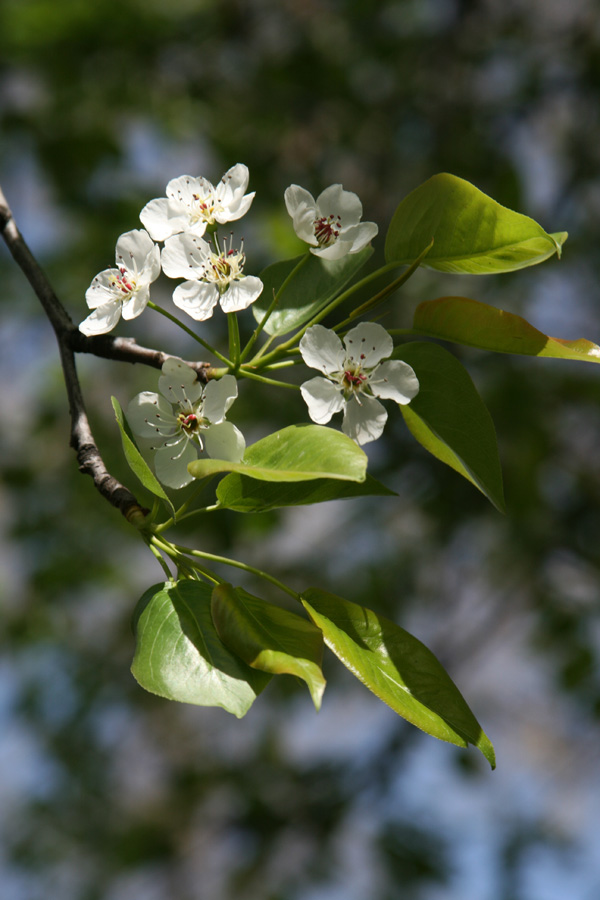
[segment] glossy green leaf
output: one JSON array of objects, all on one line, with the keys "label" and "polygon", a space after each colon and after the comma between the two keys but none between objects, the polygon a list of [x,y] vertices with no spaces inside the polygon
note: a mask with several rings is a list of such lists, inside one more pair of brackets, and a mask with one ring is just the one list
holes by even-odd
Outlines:
[{"label": "glossy green leaf", "polygon": [[136,646],[131,672],[144,689],[168,699],[203,706],[221,707],[239,718],[243,717],[270,679],[270,675],[251,668],[227,649],[217,634],[211,615],[211,600],[212,586],[190,580],[155,585],[146,592],[137,605],[134,615]]},{"label": "glossy green leaf", "polygon": [[212,617],[221,640],[238,656],[253,668],[272,674],[291,674],[306,682],[315,706],[319,710],[326,683],[321,668],[323,649],[323,637],[319,628],[300,616],[266,602],[248,593],[244,590],[224,583],[214,589],[212,595]]},{"label": "glossy green leaf", "polygon": [[480,750],[494,769],[495,765],[494,749],[460,692],[434,654],[415,637],[389,620],[371,610],[318,589],[310,589],[302,594],[302,602],[315,624],[322,630],[326,644],[353,674],[396,712],[414,725],[437,738],[465,748],[470,742]]},{"label": "glossy green leaf", "polygon": [[175,511],[172,503],[162,486],[142,456],[128,433],[123,412],[117,399],[113,396],[111,400],[121,437],[124,454],[129,467],[139,480],[150,492],[164,501],[174,515]]},{"label": "glossy green leaf", "polygon": [[310,253],[296,258],[275,263],[267,267],[260,276],[264,286],[260,298],[251,306],[255,317],[259,322],[273,300],[273,295],[279,292],[286,279],[301,261],[305,260],[279,295],[276,308],[269,318],[264,329],[268,334],[284,335],[305,324],[339,294],[344,287],[360,270],[372,254],[373,248],[369,246],[356,253],[347,255],[338,260],[324,260]]},{"label": "glossy green leaf", "polygon": [[262,481],[283,482],[306,481],[319,478],[339,479],[361,482],[366,478],[367,456],[348,436],[333,429],[317,425],[292,425],[268,436],[247,448],[243,463],[234,463],[227,461],[203,458],[189,464],[188,471],[196,478],[202,478],[208,475],[221,472],[235,472]]},{"label": "glossy green leaf", "polygon": [[585,339],[567,340],[550,337],[539,331],[522,317],[471,299],[460,297],[444,297],[419,304],[415,312],[413,328],[421,333],[462,344],[496,352],[557,358],[600,363],[600,346]]},{"label": "glossy green leaf", "polygon": [[454,469],[474,484],[500,511],[504,511],[503,483],[495,430],[491,417],[466,370],[458,360],[444,348],[432,343],[416,342],[398,347],[393,356],[410,364],[419,378],[420,391],[409,405],[400,407],[406,423],[414,437],[433,455]]},{"label": "glossy green leaf", "polygon": [[567,237],[567,233],[548,234],[532,219],[502,206],[468,182],[453,175],[442,173],[434,176],[410,193],[398,206],[388,229],[385,251],[386,261],[409,265],[419,255],[433,237],[435,243],[422,264],[426,267],[453,273],[489,274],[510,271],[540,263],[556,253],[560,258],[561,248]]},{"label": "glossy green leaf", "polygon": [[281,507],[314,504],[332,500],[353,498],[363,496],[395,496],[394,492],[368,474],[364,482],[352,482],[335,479],[317,479],[306,482],[291,482],[269,483],[261,482],[237,473],[232,473],[220,481],[216,493],[221,507],[247,513],[262,512]]}]

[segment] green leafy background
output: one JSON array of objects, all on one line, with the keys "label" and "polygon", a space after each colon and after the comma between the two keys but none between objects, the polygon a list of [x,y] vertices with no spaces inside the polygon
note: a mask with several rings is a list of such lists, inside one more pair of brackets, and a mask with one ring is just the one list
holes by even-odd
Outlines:
[{"label": "green leafy background", "polygon": [[[304,686],[290,677],[274,678],[242,721],[219,710],[174,704],[143,691],[129,673],[134,645],[130,619],[138,598],[163,575],[129,527],[78,472],[68,441],[68,418],[53,337],[21,275],[1,247],[1,571],[0,810],[2,891],[15,900],[138,900],[139,896],[210,900],[365,900],[461,900],[467,894],[491,900],[593,898],[600,892],[597,790],[600,437],[597,367],[564,360],[490,354],[444,343],[466,366],[492,414],[499,440],[508,515],[502,517],[472,485],[422,450],[392,407],[385,438],[372,447],[370,473],[398,494],[242,516],[226,511],[185,532],[185,540],[271,568],[299,591],[316,584],[401,624],[431,647],[454,679],[497,749],[498,767],[493,774],[481,755],[431,740],[384,707],[326,651],[323,670],[329,683],[318,715]],[[187,172],[217,179],[235,161],[248,163],[256,202],[234,234],[244,238],[250,273],[301,253],[282,202],[284,188],[295,182],[316,193],[337,180],[361,196],[365,219],[379,222],[381,233],[367,268],[383,261],[384,234],[399,201],[437,172],[455,173],[507,207],[532,217],[548,232],[569,231],[562,258],[512,273],[483,278],[421,270],[383,313],[382,325],[410,329],[417,304],[441,297],[468,297],[522,316],[546,336],[599,343],[597,189],[600,71],[595,4],[469,3],[453,0],[323,3],[108,0],[5,0],[0,6],[0,179],[21,227],[76,321],[87,315],[83,295],[94,274],[112,264],[116,237],[135,226],[143,203],[162,194],[168,178]],[[155,372],[81,357],[80,368],[93,427],[111,471],[140,492],[124,461],[109,394],[124,407],[138,390],[156,390]],[[302,416],[288,395],[245,383],[231,416],[252,443]],[[196,349],[150,312],[115,332],[191,357]],[[280,602],[281,595],[240,576],[248,593]],[[203,326],[209,340],[227,339],[218,316]],[[170,303],[162,282],[156,300]]]}]

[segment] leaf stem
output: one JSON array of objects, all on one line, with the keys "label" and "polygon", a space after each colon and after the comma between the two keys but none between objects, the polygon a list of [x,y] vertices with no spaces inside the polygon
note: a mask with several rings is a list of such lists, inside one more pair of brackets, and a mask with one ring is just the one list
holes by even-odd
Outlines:
[{"label": "leaf stem", "polygon": [[230,368],[232,367],[232,362],[215,349],[207,342],[201,338],[191,329],[182,322],[175,316],[153,302],[149,300],[147,306],[154,310],[167,318],[176,324],[196,341]]}]

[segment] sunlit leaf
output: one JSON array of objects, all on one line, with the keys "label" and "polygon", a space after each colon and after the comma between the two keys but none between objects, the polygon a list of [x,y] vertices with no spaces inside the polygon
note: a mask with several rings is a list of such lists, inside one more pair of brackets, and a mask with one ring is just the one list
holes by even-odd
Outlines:
[{"label": "sunlit leaf", "polygon": [[504,511],[503,483],[495,430],[491,417],[464,366],[448,351],[434,343],[415,342],[399,346],[393,355],[412,366],[419,380],[419,392],[409,405],[399,406],[403,416],[413,436],[434,456],[454,469],[474,484],[500,511]]},{"label": "sunlit leaf", "polygon": [[369,609],[318,589],[311,588],[302,594],[302,601],[313,621],[323,632],[326,644],[353,674],[398,714],[432,736],[462,747],[473,744],[480,750],[494,769],[495,765],[494,749],[457,687],[433,653],[415,637],[389,620]]},{"label": "sunlit leaf", "polygon": [[266,437],[247,448],[243,463],[203,458],[189,464],[188,471],[196,478],[202,478],[208,475],[221,472],[235,472],[262,481],[283,482],[306,481],[319,478],[337,479],[361,482],[366,478],[367,457],[357,444],[341,432],[320,425],[292,425]]},{"label": "sunlit leaf", "polygon": [[216,495],[222,507],[242,512],[262,512],[281,507],[313,504],[333,500],[353,498],[363,496],[395,496],[394,492],[368,474],[364,482],[353,482],[336,479],[317,479],[306,482],[292,482],[264,483],[237,473],[231,473],[220,482],[217,488]]},{"label": "sunlit leaf", "polygon": [[586,339],[568,340],[550,337],[539,331],[522,317],[471,299],[462,297],[444,297],[419,304],[415,312],[413,327],[416,331],[438,338],[497,352],[567,359],[600,363],[600,346]]},{"label": "sunlit leaf", "polygon": [[548,234],[532,219],[502,206],[468,182],[453,175],[443,173],[434,176],[410,193],[398,206],[388,229],[385,251],[386,261],[409,265],[433,238],[434,244],[422,264],[426,267],[452,273],[490,274],[514,270],[540,263],[556,253],[560,258],[561,248],[567,237],[567,233]]},{"label": "sunlit leaf", "polygon": [[253,668],[272,674],[290,674],[298,677],[306,682],[315,706],[319,710],[326,683],[321,668],[323,649],[323,638],[320,629],[304,618],[253,596],[242,589],[224,583],[215,588],[212,595],[212,615],[219,637],[233,652]]},{"label": "sunlit leaf", "polygon": [[211,615],[211,586],[197,581],[185,580],[155,585],[146,592],[137,605],[134,617],[136,636],[136,648],[132,668],[133,675],[143,688],[168,699],[203,706],[221,707],[239,718],[243,717],[270,679],[269,675],[251,668],[227,649],[217,634]]}]

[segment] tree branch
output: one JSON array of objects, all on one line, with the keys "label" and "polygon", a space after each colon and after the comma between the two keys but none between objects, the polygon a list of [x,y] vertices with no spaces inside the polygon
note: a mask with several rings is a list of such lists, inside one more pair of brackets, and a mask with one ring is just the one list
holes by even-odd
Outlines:
[{"label": "tree branch", "polygon": [[[145,515],[135,496],[108,472],[94,439],[88,420],[74,357],[75,352],[89,353],[100,357],[132,363],[141,363],[159,369],[170,355],[137,344],[134,339],[113,337],[108,335],[86,336],[81,333],[56,295],[47,277],[30,250],[18,229],[9,206],[0,187],[0,228],[3,238],[16,262],[25,275],[41,303],[54,330],[58,343],[71,417],[71,444],[77,455],[80,471],[90,475],[98,491],[130,521]],[[207,381],[209,364],[200,362],[189,363],[203,381]]]}]

